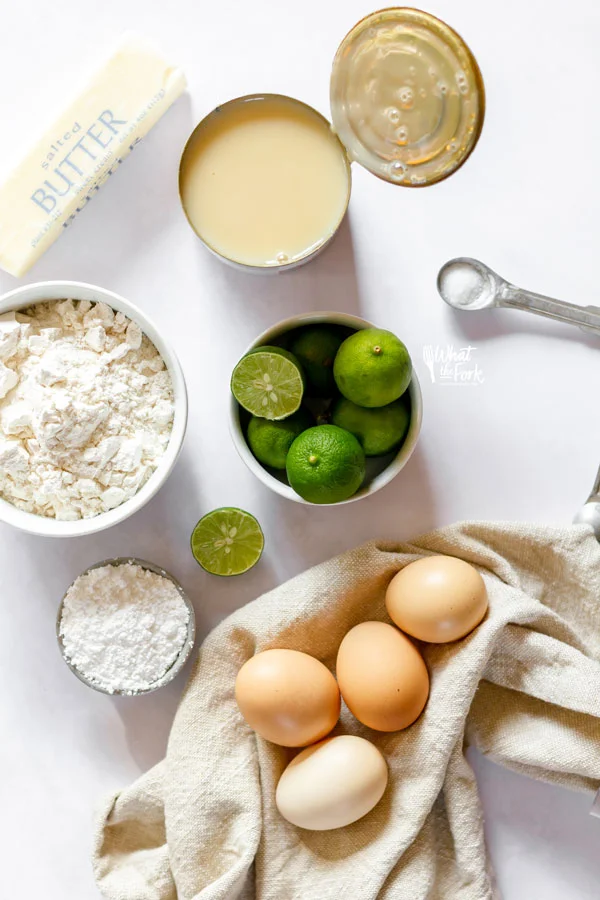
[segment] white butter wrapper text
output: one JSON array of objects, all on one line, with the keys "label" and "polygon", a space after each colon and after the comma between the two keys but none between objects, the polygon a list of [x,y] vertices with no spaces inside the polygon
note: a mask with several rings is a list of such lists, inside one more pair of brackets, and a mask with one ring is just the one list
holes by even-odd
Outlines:
[{"label": "white butter wrapper text", "polygon": [[15,276],[22,276],[73,221],[102,185],[185,89],[186,81],[181,70],[169,65],[153,47],[137,36],[128,34],[122,37],[115,51],[68,109],[46,133],[0,188],[0,267]]}]

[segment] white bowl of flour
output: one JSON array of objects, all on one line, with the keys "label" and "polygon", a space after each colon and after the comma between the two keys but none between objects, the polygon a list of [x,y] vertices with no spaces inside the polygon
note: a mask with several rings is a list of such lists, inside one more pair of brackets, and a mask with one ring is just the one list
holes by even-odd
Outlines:
[{"label": "white bowl of flour", "polygon": [[0,297],[0,520],[33,534],[56,537],[73,537],[97,532],[119,523],[144,506],[166,481],[181,450],[187,423],[187,396],[184,376],[177,358],[151,321],[129,301],[103,288],[78,282],[54,281],[26,285]]}]

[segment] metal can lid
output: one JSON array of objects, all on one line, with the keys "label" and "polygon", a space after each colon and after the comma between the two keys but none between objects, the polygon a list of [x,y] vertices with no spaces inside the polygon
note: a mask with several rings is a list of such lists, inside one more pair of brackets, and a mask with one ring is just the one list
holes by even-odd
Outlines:
[{"label": "metal can lid", "polygon": [[334,128],[351,158],[379,177],[389,182],[411,187],[433,184],[447,177],[462,165],[474,148],[481,132],[485,108],[485,95],[482,77],[475,58],[461,37],[442,21],[427,13],[409,7],[378,11],[359,22],[342,41],[334,59],[330,87],[331,109]]}]

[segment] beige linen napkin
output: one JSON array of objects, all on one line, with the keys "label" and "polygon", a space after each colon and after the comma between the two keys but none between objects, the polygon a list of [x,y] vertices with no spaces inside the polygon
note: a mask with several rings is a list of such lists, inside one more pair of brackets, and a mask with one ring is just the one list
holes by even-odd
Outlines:
[{"label": "beige linen napkin", "polygon": [[[165,760],[106,804],[95,838],[95,874],[102,893],[109,900],[382,900],[482,900],[496,896],[486,859],[481,812],[474,775],[464,755],[465,744],[473,744],[497,761],[529,775],[592,792],[600,787],[600,548],[588,527],[555,528],[470,522],[446,528],[404,545],[368,544],[302,574],[233,614],[207,637],[176,715]],[[457,555],[481,568],[489,592],[490,614],[473,634],[453,645],[422,645],[431,678],[431,695],[424,714],[409,730],[384,735],[361,727],[345,709],[337,731],[365,735],[383,751],[390,769],[390,784],[382,801],[368,816],[347,828],[329,832],[310,832],[293,827],[279,816],[273,802],[276,782],[292,753],[258,739],[239,717],[233,694],[236,672],[253,653],[272,647],[294,648],[315,655],[333,670],[338,646],[347,629],[366,619],[386,619],[384,593],[393,574],[413,559],[432,553]]]}]

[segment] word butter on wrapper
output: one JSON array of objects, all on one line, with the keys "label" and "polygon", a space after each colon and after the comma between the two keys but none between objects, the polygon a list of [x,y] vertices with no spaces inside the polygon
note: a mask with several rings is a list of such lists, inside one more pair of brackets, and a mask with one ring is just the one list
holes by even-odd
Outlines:
[{"label": "word butter on wrapper", "polygon": [[0,188],[0,267],[15,276],[23,275],[73,221],[76,216],[128,154],[183,92],[187,84],[182,71],[168,64],[150,44],[135,35],[127,34],[121,38],[115,51],[69,108],[46,133]]}]

